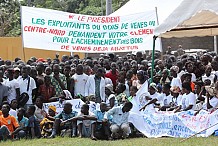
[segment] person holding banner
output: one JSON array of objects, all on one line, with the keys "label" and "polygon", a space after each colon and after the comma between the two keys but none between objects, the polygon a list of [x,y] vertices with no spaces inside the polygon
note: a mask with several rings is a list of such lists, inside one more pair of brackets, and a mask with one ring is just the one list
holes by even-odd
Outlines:
[{"label": "person holding banner", "polygon": [[190,83],[191,82],[185,82],[183,83],[182,84],[182,89],[183,95],[181,100],[180,105],[175,111],[175,112],[182,111],[195,110],[196,102],[196,97],[194,93],[193,94],[192,89]]}]

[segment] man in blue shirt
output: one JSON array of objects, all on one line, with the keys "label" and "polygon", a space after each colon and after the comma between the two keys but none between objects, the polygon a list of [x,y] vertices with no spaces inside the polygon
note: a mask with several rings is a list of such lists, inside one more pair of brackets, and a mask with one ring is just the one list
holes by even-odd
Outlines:
[{"label": "man in blue shirt", "polygon": [[18,138],[23,138],[27,136],[28,128],[29,121],[28,118],[24,117],[25,111],[25,109],[23,108],[19,108],[17,112],[17,120],[19,124],[22,129],[23,130],[19,131],[18,136]]},{"label": "man in blue shirt", "polygon": [[76,119],[75,117],[77,116],[77,112],[73,111],[72,110],[72,104],[68,102],[69,103],[65,103],[64,106],[63,111],[59,113],[59,114],[54,117],[54,119],[51,117],[47,117],[51,120],[54,120],[54,124],[51,136],[50,137],[50,138],[54,138],[56,135],[60,135],[61,131],[61,130],[66,129],[66,130],[71,129],[72,129],[72,133],[73,135],[71,136],[75,136],[76,132]]},{"label": "man in blue shirt", "polygon": [[112,117],[112,123],[110,127],[112,134],[112,138],[116,138],[116,139],[121,137],[123,138],[127,138],[129,136],[130,132],[130,127],[128,122],[129,112],[132,108],[132,106],[133,106],[131,102],[127,102],[122,106],[114,107],[107,112],[104,116],[104,120],[102,121],[107,121],[112,115],[113,119]]},{"label": "man in blue shirt", "polygon": [[107,105],[106,103],[101,103],[100,106],[100,110],[98,110],[94,111],[95,117],[96,115],[97,120],[96,125],[97,123],[96,128],[95,135],[97,139],[106,139],[111,140],[109,125],[109,122],[107,121],[102,120],[104,119],[104,116],[107,110],[108,110]]}]

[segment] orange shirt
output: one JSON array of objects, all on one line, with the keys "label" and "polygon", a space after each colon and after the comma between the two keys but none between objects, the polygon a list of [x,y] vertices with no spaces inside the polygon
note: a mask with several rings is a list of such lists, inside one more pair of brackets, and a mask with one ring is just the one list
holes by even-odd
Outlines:
[{"label": "orange shirt", "polygon": [[19,127],[19,125],[15,117],[10,115],[8,117],[4,118],[3,116],[4,115],[0,116],[0,126],[4,125],[7,126],[7,127],[11,133],[12,132],[16,129],[13,129]]},{"label": "orange shirt", "polygon": [[195,87],[195,83],[191,82],[190,84],[191,84],[192,93],[194,91]]}]

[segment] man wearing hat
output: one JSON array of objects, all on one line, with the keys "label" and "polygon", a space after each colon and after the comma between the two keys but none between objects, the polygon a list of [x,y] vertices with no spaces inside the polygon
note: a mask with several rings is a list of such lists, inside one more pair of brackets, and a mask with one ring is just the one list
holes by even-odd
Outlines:
[{"label": "man wearing hat", "polygon": [[17,99],[18,101],[20,94],[19,84],[15,78],[14,80],[14,72],[13,68],[9,68],[6,73],[7,78],[8,79],[4,80],[3,84],[7,86],[9,90],[8,89],[9,94],[7,100],[8,103],[11,103],[12,100]]}]

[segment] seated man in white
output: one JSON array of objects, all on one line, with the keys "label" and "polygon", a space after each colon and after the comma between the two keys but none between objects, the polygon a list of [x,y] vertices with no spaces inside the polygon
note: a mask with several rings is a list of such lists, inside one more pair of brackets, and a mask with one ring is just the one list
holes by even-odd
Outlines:
[{"label": "seated man in white", "polygon": [[108,121],[109,118],[113,116],[112,121],[110,128],[110,129],[112,133],[111,137],[116,139],[121,137],[123,138],[127,138],[129,135],[131,131],[130,132],[130,127],[128,122],[129,112],[132,108],[133,106],[131,102],[127,102],[122,106],[114,107],[107,112],[105,113],[104,117],[104,121]]}]

